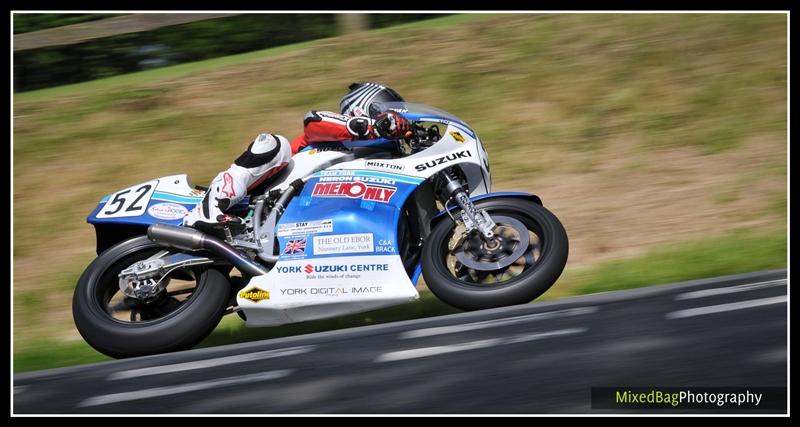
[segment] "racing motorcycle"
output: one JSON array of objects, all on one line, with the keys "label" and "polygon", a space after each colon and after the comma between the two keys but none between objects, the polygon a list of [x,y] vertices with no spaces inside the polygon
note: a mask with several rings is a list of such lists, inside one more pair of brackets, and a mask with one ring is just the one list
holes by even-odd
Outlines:
[{"label": "racing motorcycle", "polygon": [[218,234],[182,226],[184,216],[202,199],[205,189],[191,186],[185,174],[157,178],[105,196],[86,219],[96,228],[96,257],[81,275],[74,292],[73,315],[78,331],[91,346],[108,356],[121,358],[189,349],[208,336],[225,314],[237,313],[250,326],[271,326],[368,311],[419,299],[416,285],[421,274],[431,292],[447,304],[467,311],[528,303],[550,288],[561,274],[568,257],[568,238],[563,226],[536,195],[514,192],[491,192],[489,157],[475,132],[462,120],[442,110],[414,103],[383,103],[380,111],[396,110],[412,123],[413,130],[400,139],[384,138],[312,145],[297,154],[281,173],[271,178],[267,187],[234,206]]}]

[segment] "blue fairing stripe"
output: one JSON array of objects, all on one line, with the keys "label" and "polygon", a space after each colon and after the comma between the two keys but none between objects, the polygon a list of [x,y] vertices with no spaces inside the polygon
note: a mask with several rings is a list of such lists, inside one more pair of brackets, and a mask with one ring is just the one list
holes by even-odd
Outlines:
[{"label": "blue fairing stripe", "polygon": [[[410,184],[419,184],[426,179],[406,175],[402,175],[375,171],[369,171],[361,169],[336,169],[334,170],[326,170],[324,174],[320,172],[315,173],[312,177],[315,178],[335,176],[368,176],[389,179],[393,179],[399,182]],[[331,173],[331,172],[342,171],[345,173],[337,174]]]},{"label": "blue fairing stripe", "polygon": [[195,204],[199,202],[202,198],[202,197],[181,196],[169,193],[155,192],[152,199],[165,201],[169,201],[188,204]]}]

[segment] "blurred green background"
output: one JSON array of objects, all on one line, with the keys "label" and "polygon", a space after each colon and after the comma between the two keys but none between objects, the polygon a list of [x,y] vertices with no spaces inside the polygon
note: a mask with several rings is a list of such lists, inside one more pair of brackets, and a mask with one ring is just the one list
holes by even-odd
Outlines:
[{"label": "blurred green background", "polygon": [[[146,31],[127,32],[106,37],[95,37],[79,43],[49,46],[16,52],[14,60],[15,90],[26,91],[107,77],[187,62],[219,57],[334,36],[347,31],[372,29],[438,17],[432,14],[366,14],[362,15],[308,14],[236,14],[236,15],[166,26]],[[134,31],[141,23],[125,21],[130,14],[19,14],[14,20],[14,34],[57,28],[60,30],[50,32],[51,43],[56,41],[68,25],[84,23],[111,17],[126,17],[113,26]],[[93,25],[73,26],[69,28],[83,28],[91,31]],[[342,21],[347,16],[358,17],[356,21]]]},{"label": "blurred green background", "polygon": [[[81,48],[95,53],[77,62],[65,54],[60,60],[80,70],[77,81],[58,73],[32,78],[37,66],[34,51],[15,52],[13,113],[14,197],[14,371],[24,371],[107,359],[87,346],[72,325],[70,308],[74,284],[94,255],[94,230],[84,219],[104,194],[156,177],[187,172],[194,183],[204,185],[242,151],[257,133],[268,131],[292,138],[302,130],[302,115],[309,109],[336,109],[350,82],[369,80],[387,83],[409,100],[435,105],[463,118],[482,136],[491,160],[495,190],[535,192],[563,222],[570,237],[570,258],[563,276],[542,299],[787,266],[787,18],[785,14],[471,14],[437,17],[382,14],[365,31],[339,35],[323,25],[313,39],[239,54],[181,54],[182,44],[170,42],[168,27],[148,33],[96,40]],[[364,314],[285,327],[244,330],[237,316],[228,316],[203,346],[456,312],[423,288],[420,302]],[[134,72],[119,65],[113,53],[154,41],[164,46],[154,52],[180,59],[214,58]],[[217,19],[184,25],[197,34],[214,34],[215,43],[199,37],[189,51],[232,43],[225,36],[244,38],[260,29],[247,14],[234,32],[208,29]],[[305,15],[302,22],[330,22],[332,15]],[[93,64],[104,65],[113,77],[98,79]],[[21,15],[14,15],[15,33],[40,28],[20,25]]]}]

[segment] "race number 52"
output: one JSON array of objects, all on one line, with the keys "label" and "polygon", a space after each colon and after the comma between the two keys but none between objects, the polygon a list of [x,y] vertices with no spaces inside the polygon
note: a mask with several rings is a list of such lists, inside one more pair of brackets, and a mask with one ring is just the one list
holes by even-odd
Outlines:
[{"label": "race number 52", "polygon": [[115,193],[110,195],[108,200],[97,214],[97,218],[106,218],[133,217],[143,215],[153,194],[159,180],[154,180],[137,185]]}]

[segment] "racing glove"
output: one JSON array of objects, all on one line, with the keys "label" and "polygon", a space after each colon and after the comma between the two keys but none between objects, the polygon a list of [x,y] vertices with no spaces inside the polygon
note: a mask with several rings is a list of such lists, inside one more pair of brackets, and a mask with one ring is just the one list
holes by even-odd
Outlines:
[{"label": "racing glove", "polygon": [[379,136],[386,138],[396,138],[405,137],[407,133],[411,131],[411,126],[408,120],[398,113],[393,111],[386,111],[377,116],[374,124],[374,128]]}]

